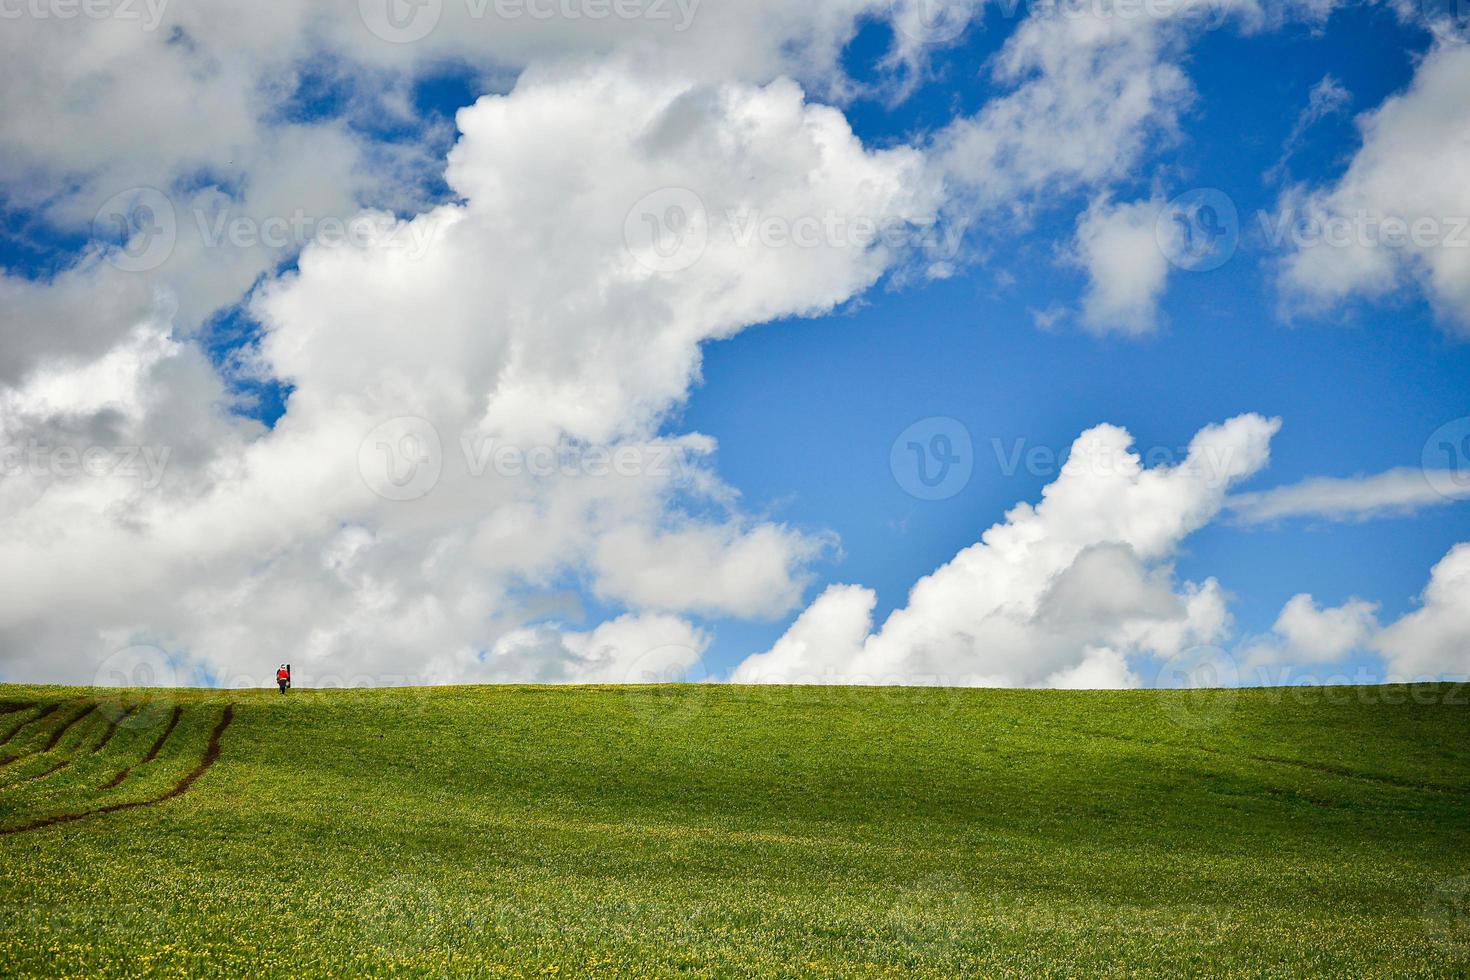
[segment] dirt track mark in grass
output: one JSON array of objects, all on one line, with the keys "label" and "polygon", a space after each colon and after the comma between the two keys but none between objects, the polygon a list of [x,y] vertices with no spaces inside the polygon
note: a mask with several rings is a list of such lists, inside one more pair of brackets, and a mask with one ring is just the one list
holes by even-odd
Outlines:
[{"label": "dirt track mark in grass", "polygon": [[62,725],[54,732],[41,753],[48,753],[54,750],[68,732],[97,709],[97,703],[92,703]]},{"label": "dirt track mark in grass", "polygon": [[[221,753],[222,736],[233,720],[235,707],[233,703],[226,706],[219,721],[212,731],[204,753],[199,763],[167,792],[149,799],[116,803],[77,813],[57,815],[12,828],[0,828],[0,836],[8,836],[81,820],[92,817],[160,804],[184,794],[218,759]],[[172,723],[177,723],[177,716],[183,709],[178,708]]]},{"label": "dirt track mark in grass", "polygon": [[183,714],[183,707],[176,705],[164,730],[138,765],[146,764],[156,758],[159,753],[179,722]]},{"label": "dirt track mark in grass", "polygon": [[[23,751],[0,763],[0,770],[37,755],[51,752],[71,728],[91,713],[96,707],[95,703],[87,706],[52,732],[44,747],[39,750]],[[61,706],[58,704],[36,716],[20,727],[25,727],[54,713],[54,709]]]},{"label": "dirt track mark in grass", "polygon": [[0,717],[2,717],[37,707],[37,702],[23,702],[21,703],[11,703],[0,706]]},{"label": "dirt track mark in grass", "polygon": [[[66,756],[52,765],[46,770],[36,775],[22,778],[0,786],[0,792],[5,792],[16,787],[32,784],[46,779],[73,764],[81,753],[80,744],[74,753]],[[110,722],[101,740],[87,754],[96,754],[116,732],[117,722]],[[94,704],[67,724],[66,728],[74,727],[101,705]],[[44,752],[50,752],[62,738],[55,736]]]},{"label": "dirt track mark in grass", "polygon": [[[71,728],[95,709],[95,704],[83,707],[81,711],[60,725],[49,737],[44,747],[38,750],[23,750],[11,757],[0,762],[0,771],[39,754],[45,754],[51,752]],[[58,704],[36,716],[21,726],[22,728],[55,714],[55,709],[61,706]]]},{"label": "dirt track mark in grass", "polygon": [[0,792],[7,792],[15,788],[41,781],[70,766],[74,760],[67,758],[56,763],[45,771],[34,776],[24,778],[6,784],[0,788]]},{"label": "dirt track mark in grass", "polygon": [[1430,782],[1354,770],[1344,766],[1293,759],[1277,756],[1232,752],[1217,748],[1180,742],[1168,742],[1098,731],[1083,732],[1092,738],[1103,738],[1168,751],[1189,750],[1218,757],[1290,767],[1321,774],[1373,783],[1402,789],[1467,796],[1467,789]]},{"label": "dirt track mark in grass", "polygon": [[1322,774],[1357,780],[1404,789],[1462,795],[1466,795],[1466,789],[1400,777],[1363,772],[1336,765],[1291,759],[1277,756],[1229,753],[1213,748],[1197,747],[1200,752],[1301,769]]},{"label": "dirt track mark in grass", "polygon": [[42,720],[48,717],[61,707],[61,703],[55,703],[45,707],[36,715],[19,723],[9,730],[3,739],[0,739],[0,747],[8,745],[20,731],[31,724]]},{"label": "dirt track mark in grass", "polygon": [[164,744],[179,722],[183,713],[183,707],[176,705],[168,723],[163,731],[143,759],[133,766],[126,767],[117,773],[109,782],[102,786],[102,790],[110,790],[115,788],[128,778],[132,771],[139,766],[145,765],[157,757]]},{"label": "dirt track mark in grass", "polygon": [[135,715],[135,710],[128,710],[118,718],[110,720],[107,730],[101,740],[95,745],[91,751],[94,755],[100,753],[112,740],[120,727],[128,722]]}]

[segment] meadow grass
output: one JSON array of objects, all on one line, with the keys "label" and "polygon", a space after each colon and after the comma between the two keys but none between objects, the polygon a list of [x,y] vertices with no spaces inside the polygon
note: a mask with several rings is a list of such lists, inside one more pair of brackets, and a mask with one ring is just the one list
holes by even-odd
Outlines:
[{"label": "meadow grass", "polygon": [[0,975],[400,975],[1235,976],[1464,976],[1470,969],[1470,709],[1465,686],[1169,692],[1087,692],[690,686],[657,687],[500,687],[333,691],[149,692],[0,686]]}]

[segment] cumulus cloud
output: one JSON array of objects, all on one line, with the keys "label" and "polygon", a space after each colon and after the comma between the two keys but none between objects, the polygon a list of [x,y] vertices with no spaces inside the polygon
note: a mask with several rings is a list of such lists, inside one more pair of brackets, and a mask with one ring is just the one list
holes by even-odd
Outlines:
[{"label": "cumulus cloud", "polygon": [[[1119,2],[1039,5],[1014,31],[987,67],[1001,93],[972,115],[957,119],[932,139],[931,158],[948,183],[948,219],[970,231],[982,254],[1029,225],[1036,213],[1081,192],[1089,195],[1092,203],[1079,219],[1070,257],[1089,272],[1090,284],[1083,301],[1081,325],[1094,333],[1145,334],[1157,327],[1157,306],[1169,267],[1153,235],[1158,202],[1112,203],[1111,187],[1136,178],[1151,153],[1179,141],[1181,120],[1195,103],[1195,89],[1185,70],[1188,48],[1203,33],[1229,25],[1249,32],[1297,18],[1320,23],[1336,2],[1261,5],[1251,0],[1183,0],[1179,2],[1143,6]],[[1060,313],[1053,308],[1037,318],[1043,329],[1054,325]],[[935,266],[946,273],[952,262]]]},{"label": "cumulus cloud", "polygon": [[1041,4],[1015,29],[989,67],[996,84],[1007,90],[971,116],[958,119],[935,139],[935,159],[952,183],[957,209],[968,216],[1023,211],[1039,195],[1103,186],[1123,176],[1132,176],[1147,150],[1177,139],[1180,115],[1192,105],[1195,91],[1180,63],[1190,41],[1201,33],[1231,20],[1248,28],[1262,22],[1262,9],[1250,0],[1208,2],[1148,5],[1105,2],[1085,5]]},{"label": "cumulus cloud", "polygon": [[1104,648],[1089,648],[1083,652],[1082,661],[1074,667],[1068,668],[1051,675],[1043,685],[1048,688],[1082,690],[1105,690],[1135,688],[1141,686],[1141,680],[1129,666],[1123,654],[1115,650]]},{"label": "cumulus cloud", "polygon": [[1359,118],[1362,143],[1343,177],[1330,187],[1293,187],[1281,196],[1279,222],[1282,229],[1297,228],[1298,246],[1283,262],[1281,280],[1288,302],[1316,312],[1353,297],[1381,299],[1412,285],[1422,288],[1451,329],[1470,336],[1470,186],[1462,177],[1470,168],[1470,147],[1462,137],[1470,121],[1470,106],[1463,94],[1470,89],[1470,46],[1452,41],[1439,43],[1419,64],[1409,89]]},{"label": "cumulus cloud", "polygon": [[893,612],[876,632],[871,630],[872,591],[853,586],[835,586],[822,593],[771,650],[748,658],[732,675],[734,682],[921,683],[992,686],[1118,686],[1138,682],[1129,658],[1174,656],[1188,646],[1217,642],[1229,625],[1223,590],[1215,580],[1177,585],[1169,558],[1185,537],[1217,516],[1229,487],[1265,466],[1278,421],[1247,414],[1200,431],[1191,442],[1188,458],[1177,465],[1146,468],[1132,448],[1132,436],[1117,426],[1102,425],[1079,435],[1057,480],[1044,489],[1040,504],[1020,503],[976,542],[913,587],[906,606]]},{"label": "cumulus cloud", "polygon": [[[307,246],[295,271],[264,284],[252,304],[264,330],[253,359],[261,372],[295,386],[285,414],[270,432],[214,411],[219,383],[197,346],[172,338],[167,306],[132,327],[114,353],[7,388],[9,417],[26,421],[10,438],[102,427],[117,444],[176,446],[195,428],[201,449],[174,458],[156,488],[119,474],[90,478],[43,465],[4,482],[0,624],[10,676],[86,680],[109,649],[135,642],[156,643],[213,679],[235,678],[287,651],[306,673],[401,673],[435,651],[434,678],[522,675],[566,680],[600,678],[632,656],[633,639],[604,656],[604,641],[526,625],[538,619],[566,623],[576,586],[642,613],[781,614],[799,600],[803,568],[825,539],[745,515],[709,465],[714,442],[700,435],[657,435],[698,377],[701,343],[771,318],[825,312],[872,285],[897,258],[886,244],[837,236],[785,247],[734,234],[731,216],[756,212],[790,226],[809,215],[859,216],[879,224],[932,222],[939,197],[915,150],[867,151],[836,111],[807,103],[795,83],[710,84],[616,62],[527,71],[511,94],[484,98],[458,116],[463,135],[450,157],[446,177],[461,200],[406,219],[371,211],[357,219],[362,238]],[[664,236],[699,232],[694,252],[660,251]]]},{"label": "cumulus cloud", "polygon": [[[165,291],[178,333],[192,335],[315,238],[324,225],[346,222],[365,206],[410,214],[423,209],[454,133],[415,108],[414,83],[451,65],[472,74],[481,91],[504,91],[528,65],[634,57],[641,66],[697,81],[767,81],[786,75],[835,98],[850,89],[839,66],[839,52],[864,19],[899,16],[886,0],[846,0],[794,7],[774,0],[683,0],[620,4],[616,16],[596,5],[563,5],[549,18],[534,4],[455,3],[414,5],[408,35],[388,23],[389,0],[367,0],[341,8],[291,0],[264,7],[203,0],[189,4],[137,3],[103,17],[10,17],[0,38],[7,83],[0,90],[0,187],[8,207],[24,210],[26,220],[91,240],[73,269],[40,282],[0,268],[0,384],[40,362],[85,359],[122,340]],[[106,261],[124,241],[151,238],[155,254],[121,272]],[[410,133],[410,138],[378,138],[386,132]]]},{"label": "cumulus cloud", "polygon": [[1147,200],[1115,205],[1106,197],[1101,197],[1078,220],[1073,259],[1086,270],[1090,282],[1082,306],[1082,324],[1086,329],[1101,334],[1116,332],[1132,336],[1152,332],[1157,325],[1157,308],[1167,280],[1169,263],[1157,240],[1156,225],[1162,202]]},{"label": "cumulus cloud", "polygon": [[1377,616],[1378,604],[1354,598],[1336,607],[1320,607],[1310,595],[1300,593],[1287,602],[1270,633],[1245,643],[1237,655],[1248,667],[1285,663],[1330,663],[1356,652],[1378,653],[1383,659],[1388,679],[1399,681],[1470,677],[1470,543],[1459,543],[1433,567],[1417,608],[1381,628]]},{"label": "cumulus cloud", "polygon": [[1007,41],[991,67],[997,81],[1014,89],[989,103],[976,114],[956,121],[936,139],[935,156],[967,207],[981,213],[1012,205],[1040,191],[1069,189],[1111,180],[1125,171],[1140,157],[1151,135],[1168,136],[1176,126],[1179,113],[1193,96],[1184,72],[1165,58],[1165,41],[1159,21],[1152,17],[1123,18],[1101,9],[1074,16],[1059,9],[1029,16]]},{"label": "cumulus cloud", "polygon": [[744,532],[733,526],[696,526],[655,531],[636,525],[615,528],[599,536],[591,564],[603,596],[642,608],[669,608],[750,618],[781,616],[799,602],[804,581],[797,573],[817,552],[821,542],[779,525],[763,524]]},{"label": "cumulus cloud", "polygon": [[1418,609],[1407,614],[1385,628],[1376,637],[1373,644],[1382,654],[1391,673],[1406,678],[1449,676],[1463,678],[1470,675],[1470,543],[1456,544],[1433,568]]},{"label": "cumulus cloud", "polygon": [[437,654],[429,657],[417,681],[424,683],[660,683],[683,679],[697,665],[709,642],[709,635],[676,617],[652,614],[628,615],[604,622],[591,631],[577,631],[550,625],[514,630],[499,638],[489,650]]},{"label": "cumulus cloud", "polygon": [[1333,660],[1360,646],[1375,628],[1375,605],[1356,599],[1336,608],[1324,609],[1318,607],[1309,595],[1301,594],[1292,598],[1283,609],[1274,626],[1274,630],[1285,638],[1291,648],[1313,660]]},{"label": "cumulus cloud", "polygon": [[1298,594],[1288,601],[1274,624],[1272,634],[1249,644],[1243,655],[1247,665],[1255,665],[1286,662],[1321,663],[1336,661],[1351,652],[1365,648],[1377,632],[1376,605],[1355,598],[1338,607],[1320,608],[1310,594]]},{"label": "cumulus cloud", "polygon": [[[1193,93],[1179,65],[1197,20],[1040,10],[1024,20],[991,67],[1005,93],[919,150],[863,148],[838,110],[806,101],[806,91],[839,100],[854,90],[839,66],[844,45],[874,17],[899,28],[886,67],[920,71],[925,53],[957,37],[979,5],[950,5],[943,25],[915,19],[927,5],[865,0],[812,4],[743,0],[661,5],[683,19],[496,17],[493,6],[445,4],[416,38],[384,37],[384,24],[297,2],[250,8],[209,0],[159,8],[163,20],[21,18],[0,36],[9,84],[0,92],[0,185],[8,203],[87,243],[73,265],[47,277],[0,270],[0,422],[7,447],[35,447],[0,484],[0,641],[9,678],[88,681],[110,649],[155,643],[192,679],[235,680],[289,652],[304,674],[548,680],[613,679],[646,645],[700,651],[707,639],[681,615],[779,616],[795,606],[824,536],[748,515],[714,470],[711,439],[664,432],[699,376],[701,344],[776,318],[824,313],[864,292],[906,256],[851,227],[934,229],[945,209],[962,224],[986,213],[1023,213],[1040,194],[1084,188],[1097,195],[1173,135]],[[1218,635],[1227,618],[1216,583],[1174,585],[1166,560],[1173,543],[1219,508],[1200,471],[1214,450],[1263,452],[1239,422],[1200,435],[1201,462],[1102,480],[1091,488],[1132,516],[1086,516],[1065,475],[1049,498],[926,580],[874,638],[867,590],[829,591],[793,626],[790,660],[838,663],[860,647],[874,675],[954,669],[953,658],[996,636],[1020,656],[963,665],[1000,683],[1131,684],[1129,657]],[[231,415],[228,384],[198,338],[212,314],[244,302],[263,330],[231,367],[293,389],[274,429]],[[447,64],[466,65],[489,96],[462,110],[445,174],[449,204],[427,190],[454,135],[416,117],[414,81]],[[1138,330],[1160,286],[1135,263],[1121,277],[1096,253],[1095,323]],[[954,581],[996,578],[995,606],[972,615],[952,612]],[[1130,205],[1105,206],[1091,243],[1137,242]],[[579,627],[577,594],[631,610],[594,628]],[[1103,429],[1075,457],[1126,449],[1126,433]],[[341,109],[320,119],[309,103],[324,83]],[[1260,13],[1245,1],[1211,6],[1248,23]],[[162,221],[168,247],[141,268],[135,253],[151,248]],[[990,553],[1020,558],[1014,582]],[[1169,497],[1160,517],[1143,514],[1153,493]],[[322,234],[324,220],[352,230],[342,241]],[[373,139],[384,127],[414,138]]]}]

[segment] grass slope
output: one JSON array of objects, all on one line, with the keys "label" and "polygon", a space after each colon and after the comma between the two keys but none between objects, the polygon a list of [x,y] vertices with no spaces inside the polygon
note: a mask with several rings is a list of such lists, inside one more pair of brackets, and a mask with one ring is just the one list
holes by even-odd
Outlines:
[{"label": "grass slope", "polygon": [[0,975],[556,973],[886,975],[1465,975],[1470,955],[1470,725],[1465,687],[1101,693],[708,687],[661,688],[451,688],[415,691],[147,693],[0,686]]}]

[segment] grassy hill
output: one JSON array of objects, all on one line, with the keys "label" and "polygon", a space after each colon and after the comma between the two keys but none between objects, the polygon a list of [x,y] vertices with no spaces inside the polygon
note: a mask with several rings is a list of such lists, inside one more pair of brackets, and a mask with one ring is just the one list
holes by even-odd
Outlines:
[{"label": "grassy hill", "polygon": [[274,974],[554,973],[892,975],[1463,975],[1470,966],[1470,709],[1465,686],[1121,693],[710,687],[657,688],[450,688],[412,691],[146,692],[0,686],[0,974]]}]

